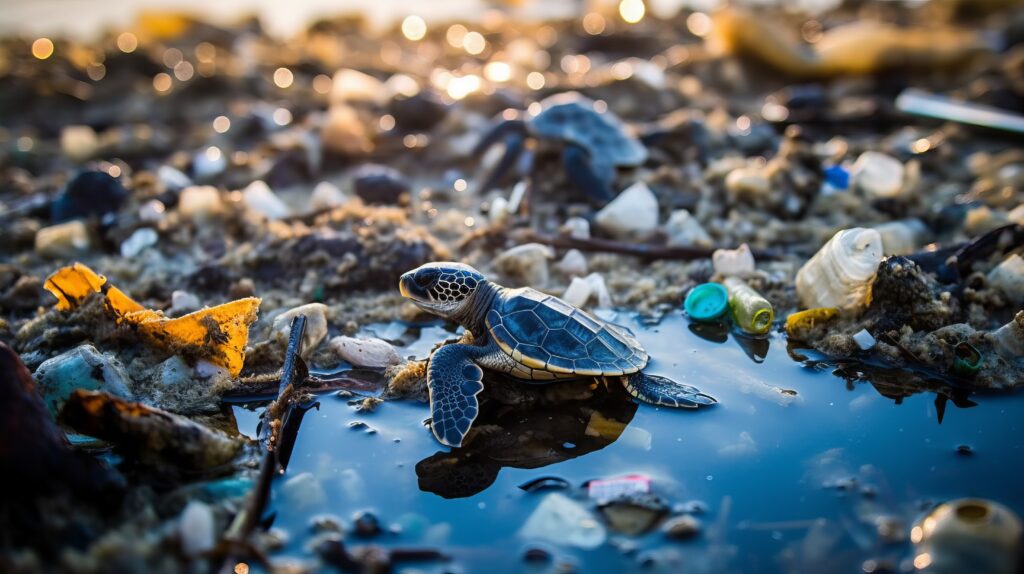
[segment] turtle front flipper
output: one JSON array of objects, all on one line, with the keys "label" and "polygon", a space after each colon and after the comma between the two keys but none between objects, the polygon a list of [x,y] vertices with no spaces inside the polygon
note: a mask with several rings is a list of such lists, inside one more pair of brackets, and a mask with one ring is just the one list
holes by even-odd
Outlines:
[{"label": "turtle front flipper", "polygon": [[431,427],[436,438],[443,444],[453,447],[460,447],[479,411],[477,396],[484,388],[482,382],[483,370],[473,361],[481,352],[481,348],[463,344],[450,344],[440,347],[430,358],[428,368],[427,379],[432,417]]},{"label": "turtle front flipper", "polygon": [[715,404],[717,400],[692,386],[679,383],[665,377],[638,372],[623,377],[623,383],[627,391],[633,396],[647,403],[678,408],[695,408]]},{"label": "turtle front flipper", "polygon": [[563,163],[566,175],[574,186],[596,205],[603,206],[615,198],[615,194],[612,184],[615,178],[615,167],[594,161],[586,149],[579,145],[567,144],[563,154]]}]

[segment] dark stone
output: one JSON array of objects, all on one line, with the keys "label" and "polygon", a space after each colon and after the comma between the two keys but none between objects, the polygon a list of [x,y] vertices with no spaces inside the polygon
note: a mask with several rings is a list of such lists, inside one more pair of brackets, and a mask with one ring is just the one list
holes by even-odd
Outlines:
[{"label": "dark stone", "polygon": [[128,193],[119,181],[103,171],[86,171],[79,174],[68,183],[64,190],[55,200],[51,208],[51,217],[56,223],[70,220],[95,216],[101,217],[106,214],[116,212],[128,196]]},{"label": "dark stone", "polygon": [[379,519],[375,514],[367,510],[356,512],[353,518],[354,533],[358,536],[370,538],[379,535],[382,531]]},{"label": "dark stone", "polygon": [[397,204],[402,195],[410,191],[410,185],[401,173],[391,167],[369,164],[359,169],[355,176],[354,184],[355,192],[364,202],[372,204]]},{"label": "dark stone", "polygon": [[447,106],[437,94],[429,90],[423,90],[410,97],[398,96],[389,103],[388,111],[395,118],[396,126],[404,131],[426,131],[431,129],[443,120],[447,113]]}]

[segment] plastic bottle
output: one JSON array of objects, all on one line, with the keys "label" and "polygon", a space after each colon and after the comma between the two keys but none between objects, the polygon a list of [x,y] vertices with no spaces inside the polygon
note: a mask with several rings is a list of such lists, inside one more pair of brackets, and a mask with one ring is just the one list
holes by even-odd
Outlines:
[{"label": "plastic bottle", "polygon": [[837,232],[799,271],[796,277],[796,290],[802,304],[805,308],[836,307],[845,313],[857,313],[870,303],[870,289],[883,254],[881,237],[875,229],[853,228]]},{"label": "plastic bottle", "polygon": [[734,277],[726,277],[723,282],[729,294],[729,303],[735,323],[745,332],[756,335],[768,333],[774,319],[774,313],[771,303],[742,280]]}]

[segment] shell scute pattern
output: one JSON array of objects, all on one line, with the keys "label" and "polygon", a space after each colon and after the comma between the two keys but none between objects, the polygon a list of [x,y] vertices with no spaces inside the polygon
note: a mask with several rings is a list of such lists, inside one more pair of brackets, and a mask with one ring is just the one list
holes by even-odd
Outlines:
[{"label": "shell scute pattern", "polygon": [[647,151],[641,144],[626,134],[624,124],[611,112],[599,113],[593,109],[594,101],[576,94],[568,93],[554,96],[542,102],[544,109],[533,120],[534,129],[540,136],[567,141],[583,146],[592,156],[614,165],[628,166],[641,164],[647,159]]},{"label": "shell scute pattern", "polygon": [[[487,323],[492,336],[501,348],[514,359],[533,369],[528,379],[548,378],[554,374],[574,374],[585,376],[632,374],[644,367],[648,358],[637,340],[623,330],[558,299],[530,289],[521,289],[508,292],[487,315]],[[517,370],[514,374],[524,374]]]}]

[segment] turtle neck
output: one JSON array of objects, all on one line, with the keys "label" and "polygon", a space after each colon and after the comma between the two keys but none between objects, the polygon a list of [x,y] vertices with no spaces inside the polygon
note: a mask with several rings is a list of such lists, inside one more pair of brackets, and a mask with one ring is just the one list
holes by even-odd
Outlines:
[{"label": "turtle neck", "polygon": [[484,335],[486,331],[485,319],[487,314],[490,310],[496,297],[500,295],[504,288],[484,279],[477,287],[466,303],[457,312],[452,315],[451,319],[458,323],[471,332],[478,339]]}]

